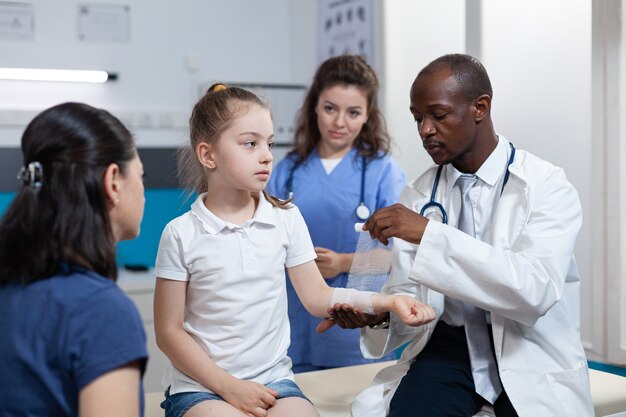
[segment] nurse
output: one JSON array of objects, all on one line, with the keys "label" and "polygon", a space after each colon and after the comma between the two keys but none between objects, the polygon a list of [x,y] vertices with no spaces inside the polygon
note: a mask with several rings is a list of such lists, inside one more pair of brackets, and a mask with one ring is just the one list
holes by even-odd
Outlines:
[{"label": "nurse", "polygon": [[[342,55],[327,60],[318,68],[299,114],[296,126],[293,150],[277,165],[267,189],[277,197],[292,198],[303,214],[317,252],[317,264],[323,276],[331,287],[345,287],[359,236],[354,230],[354,222],[364,222],[374,210],[396,203],[407,179],[398,163],[389,154],[391,140],[378,104],[379,83],[375,72],[360,56]],[[288,280],[289,314],[292,338],[289,354],[294,364],[293,371],[298,372],[374,362],[364,359],[360,350],[358,330],[345,331],[334,327],[320,335],[315,330],[319,320],[311,316],[303,307]],[[392,354],[379,360],[393,359]]]}]

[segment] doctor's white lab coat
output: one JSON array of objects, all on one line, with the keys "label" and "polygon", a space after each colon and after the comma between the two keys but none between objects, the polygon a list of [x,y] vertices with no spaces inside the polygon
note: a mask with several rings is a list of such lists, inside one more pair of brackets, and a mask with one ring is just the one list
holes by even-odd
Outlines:
[{"label": "doctor's white lab coat", "polygon": [[[494,213],[490,231],[484,241],[477,240],[454,228],[432,220],[428,224],[420,245],[414,245],[398,239],[394,242],[392,271],[384,292],[412,294],[435,309],[438,319],[424,326],[411,328],[392,318],[390,327],[386,330],[362,329],[361,348],[366,357],[379,357],[410,341],[398,363],[380,372],[371,386],[357,396],[352,407],[353,417],[383,417],[387,415],[389,403],[399,382],[416,356],[425,346],[443,310],[444,294],[491,312],[495,351],[502,383],[512,403],[520,417],[594,417],[586,358],[579,336],[579,303],[580,281],[573,254],[575,243],[582,221],[581,208],[577,193],[560,169],[526,152],[518,150],[510,168],[510,177]],[[405,187],[401,203],[417,212],[429,201],[436,170],[436,165]],[[447,208],[446,175],[441,176],[436,200]],[[426,210],[426,217],[440,219],[440,213]]]}]

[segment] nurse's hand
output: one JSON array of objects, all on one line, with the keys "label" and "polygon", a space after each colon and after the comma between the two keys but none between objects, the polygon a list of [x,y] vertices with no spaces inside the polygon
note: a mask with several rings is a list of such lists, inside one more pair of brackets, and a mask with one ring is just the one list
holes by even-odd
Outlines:
[{"label": "nurse's hand", "polygon": [[394,205],[382,208],[372,214],[364,226],[364,230],[369,232],[372,239],[377,239],[387,246],[390,238],[394,237],[399,238],[411,243],[418,244],[420,243],[426,227],[428,219],[401,204],[394,204]]},{"label": "nurse's hand", "polygon": [[315,247],[316,255],[317,253],[316,263],[320,272],[325,279],[333,278],[342,273],[349,272],[352,263],[353,255],[352,253],[338,253],[326,248],[320,247]]}]

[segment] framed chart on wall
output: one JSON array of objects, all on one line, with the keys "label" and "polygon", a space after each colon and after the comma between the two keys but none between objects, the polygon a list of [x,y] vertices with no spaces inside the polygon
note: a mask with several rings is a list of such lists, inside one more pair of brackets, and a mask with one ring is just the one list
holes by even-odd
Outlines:
[{"label": "framed chart on wall", "polygon": [[365,58],[372,66],[376,66],[375,47],[375,0],[321,0],[317,3],[319,8],[318,39],[318,53],[319,63],[331,57],[347,53],[359,55]]}]

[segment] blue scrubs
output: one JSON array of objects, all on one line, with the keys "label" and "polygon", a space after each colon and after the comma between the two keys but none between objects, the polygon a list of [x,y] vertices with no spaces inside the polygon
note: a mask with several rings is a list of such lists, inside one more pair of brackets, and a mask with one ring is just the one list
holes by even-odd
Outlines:
[{"label": "blue scrubs", "polygon": [[[327,248],[339,253],[350,253],[355,251],[359,236],[354,230],[354,223],[361,222],[354,212],[360,201],[362,158],[353,148],[341,161],[330,174],[326,173],[318,153],[314,150],[305,161],[298,166],[293,175],[292,188],[295,203],[299,208],[305,220],[315,246]],[[289,316],[291,327],[291,345],[288,352],[294,364],[294,372],[375,362],[363,358],[359,345],[359,329],[342,329],[336,326],[321,335],[314,332],[321,319],[311,316],[302,305],[288,279],[287,282]],[[367,159],[364,200],[371,213],[378,209],[396,203],[405,184],[406,177],[399,164],[392,158],[381,153],[377,157]],[[295,162],[295,157],[288,157],[276,165],[267,188],[269,193],[280,198],[288,198],[287,182]],[[325,281],[332,287],[346,287],[348,274],[341,274],[336,277]],[[393,354],[380,360],[395,359]]]}]

